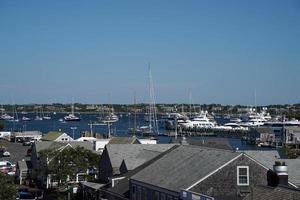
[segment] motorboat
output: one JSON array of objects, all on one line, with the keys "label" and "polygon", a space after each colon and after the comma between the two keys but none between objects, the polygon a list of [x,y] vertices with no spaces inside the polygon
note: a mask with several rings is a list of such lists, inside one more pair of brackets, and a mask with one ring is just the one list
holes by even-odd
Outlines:
[{"label": "motorboat", "polygon": [[31,119],[25,116],[23,116],[22,119],[22,121],[31,121]]}]

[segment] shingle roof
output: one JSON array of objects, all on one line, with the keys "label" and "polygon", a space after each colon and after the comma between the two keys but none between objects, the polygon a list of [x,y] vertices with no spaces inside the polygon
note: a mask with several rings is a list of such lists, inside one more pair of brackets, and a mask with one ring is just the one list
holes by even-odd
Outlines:
[{"label": "shingle roof", "polygon": [[42,140],[50,141],[54,141],[55,140],[60,136],[65,133],[56,131],[51,131],[47,133],[48,134],[43,135]]},{"label": "shingle roof", "polygon": [[139,172],[132,177],[132,179],[152,185],[153,185],[170,190],[179,192],[180,190],[188,187],[234,158],[240,155],[241,153],[230,151],[216,149],[203,147],[188,145],[181,145],[181,146],[172,151],[164,156],[160,159]]},{"label": "shingle roof", "polygon": [[43,150],[48,149],[56,149],[65,146],[69,144],[74,148],[78,147],[76,146],[84,147],[86,149],[93,151],[95,153],[99,153],[93,150],[93,144],[91,142],[87,142],[71,141],[63,143],[59,142],[49,141],[39,141],[34,143],[35,147],[37,153]]},{"label": "shingle roof", "polygon": [[[204,139],[206,140],[202,140],[201,138],[186,138],[186,142],[191,145],[195,145],[199,146],[210,147],[219,149],[232,150],[232,148],[230,144],[228,139],[226,138],[208,138],[208,137]],[[173,139],[172,142],[173,143],[179,143],[183,140],[181,139],[176,139],[178,140]]]},{"label": "shingle roof", "polygon": [[281,159],[277,151],[269,151],[245,150],[247,151],[242,151],[244,152],[248,155],[256,160],[262,164],[270,169],[273,169],[273,165],[275,164],[275,161],[282,161],[286,163],[288,168],[288,175],[289,181],[298,186],[300,186],[300,159]]},{"label": "shingle roof", "polygon": [[131,170],[140,165],[151,159],[174,146],[174,144],[108,144],[107,146],[106,144],[106,149],[109,155],[111,164],[113,168],[118,168],[120,167],[123,159],[125,163],[128,170]]},{"label": "shingle roof", "polygon": [[19,169],[25,171],[23,170],[27,170],[31,168],[32,168],[31,161],[27,161],[23,160],[22,161],[18,161],[17,164],[17,165]]},{"label": "shingle roof", "polygon": [[138,139],[134,136],[130,137],[112,137],[109,142],[109,144],[132,144]]},{"label": "shingle roof", "polygon": [[144,169],[144,168],[158,160],[166,154],[175,149],[178,148],[178,145],[174,145],[173,147],[160,154],[154,158],[150,160],[139,166],[133,170],[126,172],[128,173],[122,174],[123,179],[117,182],[117,184],[113,187],[111,188],[107,188],[107,190],[115,194],[125,197],[129,198],[129,181],[130,177],[131,177],[140,171]]},{"label": "shingle roof", "polygon": [[298,190],[286,187],[277,187],[261,186],[257,186],[253,188],[252,193],[251,193],[244,198],[243,200],[270,200],[268,199],[275,200],[296,200],[300,199],[300,191]]}]

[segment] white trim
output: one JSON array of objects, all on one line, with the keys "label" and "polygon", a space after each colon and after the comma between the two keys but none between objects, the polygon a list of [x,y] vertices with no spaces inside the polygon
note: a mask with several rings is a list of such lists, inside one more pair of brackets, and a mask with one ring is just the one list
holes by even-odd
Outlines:
[{"label": "white trim", "polygon": [[[237,166],[237,185],[240,186],[249,186],[249,166]],[[240,172],[239,174],[240,170],[241,169],[246,169],[247,171],[247,175],[246,173],[247,178],[247,182],[245,183],[240,183]]]},{"label": "white trim", "polygon": [[196,182],[184,190],[189,190],[204,180],[218,171],[224,167],[237,159],[243,155],[241,152],[240,154],[231,160],[221,166],[207,175]]}]

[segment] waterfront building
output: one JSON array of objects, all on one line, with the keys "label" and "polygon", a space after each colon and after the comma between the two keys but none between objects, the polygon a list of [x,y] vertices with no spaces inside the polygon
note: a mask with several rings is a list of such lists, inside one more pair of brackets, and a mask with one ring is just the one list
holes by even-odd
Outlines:
[{"label": "waterfront building", "polygon": [[300,127],[298,126],[292,126],[288,127],[285,127],[283,133],[283,142],[285,145],[292,146],[298,149],[300,149]]},{"label": "waterfront building", "polygon": [[63,132],[55,131],[51,131],[48,133],[43,135],[42,139],[43,141],[47,141],[64,142],[68,142],[73,141],[73,138],[71,137],[67,134]]}]

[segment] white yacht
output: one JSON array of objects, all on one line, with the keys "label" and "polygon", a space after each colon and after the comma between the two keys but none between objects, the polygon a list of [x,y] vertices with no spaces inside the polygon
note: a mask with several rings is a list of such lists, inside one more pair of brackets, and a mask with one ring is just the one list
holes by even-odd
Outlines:
[{"label": "white yacht", "polygon": [[184,123],[182,124],[183,128],[212,128],[216,126],[216,123],[208,118],[207,116],[208,112],[207,111],[203,112],[203,110],[201,113],[192,119],[191,120],[187,120],[186,123]]}]

